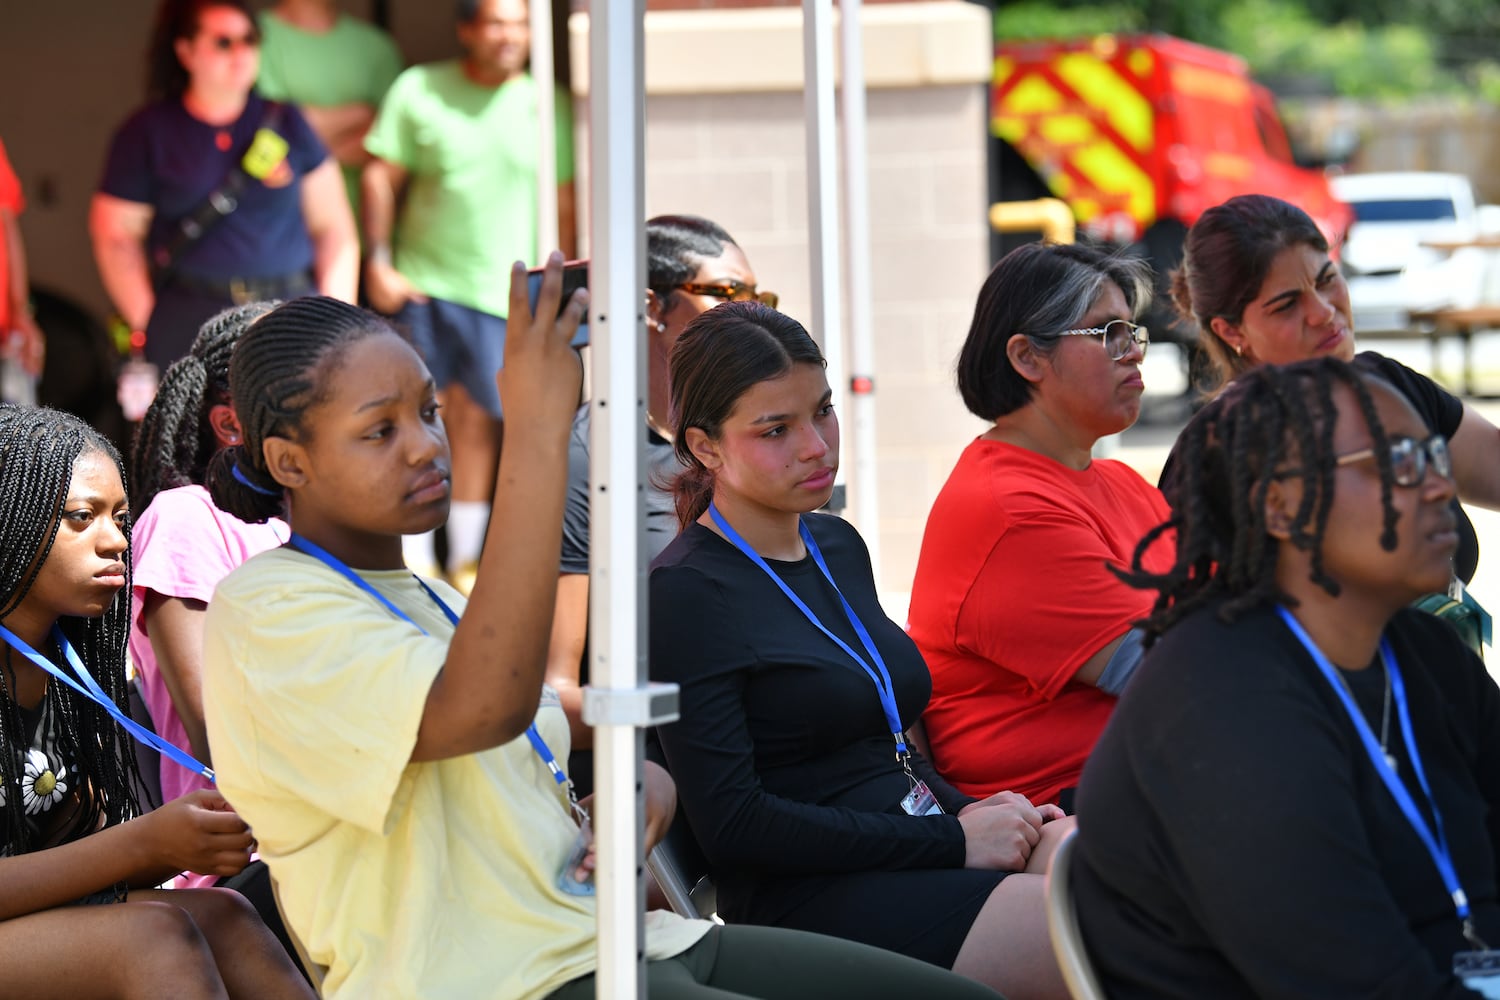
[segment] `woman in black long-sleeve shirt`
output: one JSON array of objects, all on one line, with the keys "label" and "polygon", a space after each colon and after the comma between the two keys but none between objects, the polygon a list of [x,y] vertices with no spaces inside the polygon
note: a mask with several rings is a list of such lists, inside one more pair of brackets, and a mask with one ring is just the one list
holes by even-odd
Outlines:
[{"label": "woman in black long-sleeve shirt", "polygon": [[[733,303],[715,309],[691,323],[671,355],[671,380],[677,452],[689,470],[678,484],[678,512],[685,531],[656,559],[651,578],[651,660],[653,677],[681,684],[681,720],[659,732],[688,820],[715,870],[723,918],[811,930],[884,946],[987,982],[1013,998],[1066,996],[1048,946],[1039,875],[1070,820],[1008,792],[977,802],[949,787],[916,752],[902,760],[901,732],[920,715],[930,694],[930,676],[912,641],[879,608],[867,551],[852,526],[834,517],[810,513],[827,503],[837,465],[838,427],[819,350],[797,322],[755,303]],[[941,815],[912,800],[925,786]]]}]

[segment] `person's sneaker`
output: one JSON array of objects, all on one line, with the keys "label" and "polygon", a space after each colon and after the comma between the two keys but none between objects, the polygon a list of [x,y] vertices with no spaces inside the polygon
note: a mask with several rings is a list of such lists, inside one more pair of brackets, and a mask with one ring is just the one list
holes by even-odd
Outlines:
[{"label": "person's sneaker", "polygon": [[448,571],[445,575],[449,584],[467,598],[470,594],[477,578],[478,562],[469,562],[456,569]]}]

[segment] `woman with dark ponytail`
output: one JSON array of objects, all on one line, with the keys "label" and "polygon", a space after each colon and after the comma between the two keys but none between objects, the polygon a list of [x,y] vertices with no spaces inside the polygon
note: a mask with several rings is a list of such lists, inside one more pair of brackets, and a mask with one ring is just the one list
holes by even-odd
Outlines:
[{"label": "woman with dark ponytail", "polygon": [[124,704],[129,588],[129,518],[120,459],[111,444],[77,418],[53,410],[0,406],[0,618],[5,666],[0,681],[0,974],[7,996],[74,998],[82,995],[265,998],[311,998],[304,981],[250,906],[236,893],[220,890],[161,891],[153,888],[184,870],[230,876],[245,867],[253,840],[246,825],[215,790],[200,790],[139,817],[129,737],[104,703]]},{"label": "woman with dark ponytail", "polygon": [[[229,362],[234,345],[247,327],[276,304],[265,301],[228,309],[205,322],[188,355],[169,368],[141,424],[132,455],[132,494],[138,511],[133,532],[134,609],[130,633],[130,654],[157,732],[204,763],[212,764],[203,721],[201,669],[203,615],[217,582],[249,557],[286,541],[287,527],[278,517],[262,524],[248,524],[215,506],[205,486],[209,461],[220,449],[239,443],[240,432],[229,395]],[[164,757],[159,770],[164,802],[196,789],[210,787],[207,780]],[[187,875],[185,884],[211,884],[213,878]]]},{"label": "woman with dark ponytail", "polygon": [[1164,570],[1142,566],[1143,539],[1128,581],[1156,594],[1145,628],[1150,648],[1083,772],[1077,799],[1080,834],[1071,874],[1080,923],[1105,991],[1112,998],[1290,997],[1451,998],[1497,995],[1493,946],[1500,941],[1495,815],[1500,803],[1500,693],[1475,654],[1441,620],[1406,607],[1416,596],[1445,587],[1456,548],[1453,465],[1443,436],[1433,433],[1399,389],[1347,361],[1323,358],[1283,366],[1261,365],[1237,377],[1186,426],[1179,440],[1179,474],[1168,489],[1177,556]]},{"label": "woman with dark ponytail", "polygon": [[[1453,505],[1462,541],[1454,563],[1457,577],[1467,583],[1476,571],[1479,554],[1478,535],[1459,501],[1500,510],[1500,431],[1480,412],[1423,375],[1375,351],[1357,351],[1349,288],[1323,234],[1303,209],[1268,195],[1240,195],[1205,211],[1187,234],[1182,264],[1171,276],[1172,301],[1184,320],[1197,328],[1198,339],[1211,365],[1214,390],[1238,374],[1263,364],[1282,364],[1324,356],[1346,359],[1398,388],[1432,429],[1451,441],[1458,494]],[[1177,465],[1174,453],[1162,475],[1164,484]]]},{"label": "woman with dark ponytail", "polygon": [[727,921],[792,927],[878,946],[954,971],[1019,999],[1067,996],[1048,944],[1041,878],[1055,845],[1074,824],[1054,805],[1037,806],[1009,791],[978,801],[951,788],[906,742],[905,729],[920,717],[932,688],[926,666],[912,639],[879,606],[868,551],[852,525],[817,511],[829,501],[838,464],[839,431],[821,352],[798,322],[757,302],[724,304],[692,320],[672,351],[670,382],[676,453],[686,468],[674,488],[682,532],[657,558],[650,579],[651,675],[681,685],[681,720],[658,731],[689,823],[714,870],[720,912]]}]

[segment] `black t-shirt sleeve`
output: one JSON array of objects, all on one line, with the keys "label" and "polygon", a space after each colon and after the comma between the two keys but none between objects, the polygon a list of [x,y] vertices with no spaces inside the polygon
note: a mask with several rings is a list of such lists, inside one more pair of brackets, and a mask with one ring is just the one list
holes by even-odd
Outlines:
[{"label": "black t-shirt sleeve", "polygon": [[156,195],[151,158],[150,134],[152,113],[149,107],[134,114],[118,129],[111,140],[98,190],[113,197],[142,204],[155,205]]},{"label": "black t-shirt sleeve", "polygon": [[560,569],[561,574],[587,574],[589,570],[590,528],[589,479],[590,475],[588,441],[589,423],[586,405],[575,418],[569,442],[567,483],[563,519],[562,550]]},{"label": "black t-shirt sleeve", "polygon": [[1389,382],[1408,400],[1435,432],[1450,438],[1456,433],[1463,417],[1463,402],[1445,390],[1431,379],[1390,358],[1373,351],[1365,351],[1356,356],[1355,362],[1358,367]]},{"label": "black t-shirt sleeve", "polygon": [[288,157],[295,173],[300,177],[320,166],[330,153],[306,120],[298,105],[288,103],[283,106],[281,124],[279,129],[287,140],[289,147]]},{"label": "black t-shirt sleeve", "polygon": [[[716,868],[798,874],[963,866],[963,830],[955,817],[916,817],[800,802],[766,792],[757,773],[755,747],[745,708],[745,687],[756,662],[752,633],[727,601],[718,582],[692,567],[660,564],[651,574],[650,629],[652,679],[680,684],[680,720],[657,730],[687,818],[710,863]],[[759,628],[774,627],[765,608],[758,608]]]}]

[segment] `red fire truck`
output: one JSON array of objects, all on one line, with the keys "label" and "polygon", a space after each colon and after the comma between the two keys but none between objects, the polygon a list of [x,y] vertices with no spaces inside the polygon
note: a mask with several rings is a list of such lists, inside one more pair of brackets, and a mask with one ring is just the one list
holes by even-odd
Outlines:
[{"label": "red fire truck", "polygon": [[1208,208],[1240,193],[1262,193],[1280,197],[1305,209],[1336,248],[1353,218],[1349,209],[1335,198],[1322,171],[1298,166],[1269,91],[1251,79],[1244,61],[1234,55],[1161,34],[1121,34],[1069,40],[1000,42],[996,48],[991,107],[996,200],[1009,201],[1051,196],[1067,202],[1082,233],[1114,243],[1141,245],[1162,276],[1179,261],[1186,229]]}]

